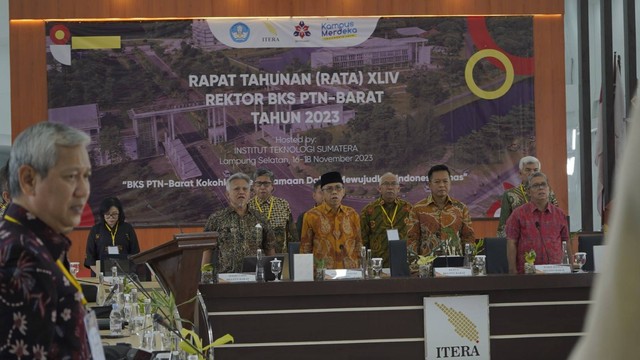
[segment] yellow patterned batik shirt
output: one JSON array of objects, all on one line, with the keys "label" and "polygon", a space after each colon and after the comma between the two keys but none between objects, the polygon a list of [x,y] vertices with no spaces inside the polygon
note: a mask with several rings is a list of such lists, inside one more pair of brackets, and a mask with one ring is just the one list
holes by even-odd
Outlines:
[{"label": "yellow patterned batik shirt", "polygon": [[300,253],[313,253],[316,264],[321,261],[326,269],[358,268],[360,264],[360,250],[362,245],[359,214],[352,208],[342,205],[335,212],[325,203],[324,203],[306,212],[303,220]]}]

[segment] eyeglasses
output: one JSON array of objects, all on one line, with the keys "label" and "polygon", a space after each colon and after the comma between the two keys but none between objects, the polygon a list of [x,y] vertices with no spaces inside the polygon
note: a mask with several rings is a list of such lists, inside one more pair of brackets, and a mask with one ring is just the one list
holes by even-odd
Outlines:
[{"label": "eyeglasses", "polygon": [[385,182],[381,183],[381,186],[388,186],[390,187],[399,185],[399,183],[397,182]]},{"label": "eyeglasses", "polygon": [[531,189],[544,189],[548,187],[548,184],[546,182],[542,182],[544,183],[540,183],[532,184],[528,187]]},{"label": "eyeglasses", "polygon": [[273,184],[269,181],[257,181],[254,183],[256,186],[257,187],[267,187]]},{"label": "eyeglasses", "polygon": [[326,187],[322,189],[325,192],[330,193],[335,192],[333,191],[339,192],[345,189],[344,188],[343,186],[336,186],[334,187]]},{"label": "eyeglasses", "polygon": [[106,218],[117,218],[119,217],[119,213],[115,212],[117,213],[105,213],[104,216]]}]

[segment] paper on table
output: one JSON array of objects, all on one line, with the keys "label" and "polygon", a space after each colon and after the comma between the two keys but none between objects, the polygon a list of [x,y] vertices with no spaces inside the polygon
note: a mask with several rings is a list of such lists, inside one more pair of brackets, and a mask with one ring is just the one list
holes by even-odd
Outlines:
[{"label": "paper on table", "polygon": [[294,281],[314,281],[313,266],[313,254],[294,254]]},{"label": "paper on table", "polygon": [[594,268],[594,272],[599,273],[603,271],[606,267],[605,261],[606,257],[607,245],[595,245],[597,246],[593,246]]}]

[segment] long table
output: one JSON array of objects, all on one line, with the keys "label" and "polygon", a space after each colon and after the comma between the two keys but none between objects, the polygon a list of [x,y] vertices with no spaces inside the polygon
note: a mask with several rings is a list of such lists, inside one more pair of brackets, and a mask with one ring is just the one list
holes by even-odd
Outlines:
[{"label": "long table", "polygon": [[590,292],[594,273],[578,274],[534,275],[493,275],[482,277],[457,277],[424,279],[414,278],[338,281],[217,284],[199,286],[213,332],[214,339],[229,332],[236,339],[234,344],[220,346],[215,349],[215,360],[238,359],[425,359],[423,297],[488,294],[489,298],[490,338],[491,359],[545,360],[566,359],[572,348],[582,334],[583,320],[590,302]]}]

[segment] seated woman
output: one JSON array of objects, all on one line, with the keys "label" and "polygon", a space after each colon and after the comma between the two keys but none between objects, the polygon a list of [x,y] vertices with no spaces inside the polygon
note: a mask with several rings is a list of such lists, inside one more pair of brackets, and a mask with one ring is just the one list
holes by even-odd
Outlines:
[{"label": "seated woman", "polygon": [[86,247],[86,255],[84,266],[88,268],[95,265],[96,261],[108,256],[131,255],[139,253],[140,251],[138,240],[134,229],[129,223],[125,222],[125,214],[120,201],[115,197],[108,197],[103,200],[99,209],[99,216],[97,224],[92,227],[88,236]]}]

